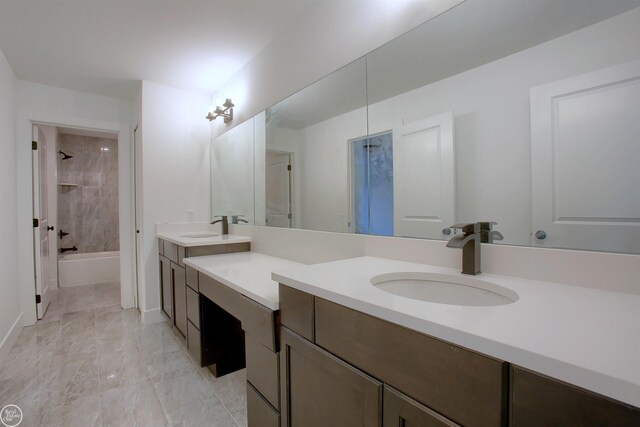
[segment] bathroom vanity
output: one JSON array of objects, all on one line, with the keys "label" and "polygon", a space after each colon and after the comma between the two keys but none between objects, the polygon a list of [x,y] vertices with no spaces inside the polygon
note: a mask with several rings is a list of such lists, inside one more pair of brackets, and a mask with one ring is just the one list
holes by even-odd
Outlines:
[{"label": "bathroom vanity", "polygon": [[185,258],[210,255],[250,251],[250,239],[240,236],[221,235],[211,232],[174,232],[172,233],[158,233],[158,239],[160,274],[160,284],[161,310],[171,323],[177,336],[183,339],[196,360],[201,361],[200,353],[202,345],[200,338],[200,302],[197,272],[185,264]]},{"label": "bathroom vanity", "polygon": [[[443,304],[395,296],[377,287],[373,278],[408,271],[456,280],[461,276],[449,269],[368,257],[364,257],[311,266],[272,275],[280,284],[281,324],[281,426],[363,425],[368,426],[548,426],[640,426],[640,383],[637,370],[640,351],[637,341],[629,343],[625,353],[610,345],[624,335],[633,340],[633,322],[640,298],[555,284],[553,291],[546,283],[484,274],[481,280],[511,290],[512,303],[493,305],[473,305],[473,297],[462,305]],[[586,307],[596,308],[610,319],[593,319]],[[572,309],[567,303],[581,304],[581,309]]]}]

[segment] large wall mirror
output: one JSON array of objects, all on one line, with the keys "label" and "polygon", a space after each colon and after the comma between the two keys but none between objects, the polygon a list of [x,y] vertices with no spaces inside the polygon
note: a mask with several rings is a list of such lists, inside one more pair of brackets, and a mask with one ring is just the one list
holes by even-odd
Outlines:
[{"label": "large wall mirror", "polygon": [[450,239],[450,225],[460,222],[494,221],[504,239],[494,243],[633,253],[640,253],[640,42],[640,0],[468,0],[268,109],[254,120],[254,218],[257,225],[433,239]]}]

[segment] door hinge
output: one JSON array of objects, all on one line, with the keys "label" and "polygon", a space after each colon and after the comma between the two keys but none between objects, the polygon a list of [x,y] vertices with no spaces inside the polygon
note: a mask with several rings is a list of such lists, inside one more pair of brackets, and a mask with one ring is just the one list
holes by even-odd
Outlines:
[{"label": "door hinge", "polygon": [[287,170],[290,171],[292,170],[292,165],[287,165]]},{"label": "door hinge", "polygon": [[39,219],[35,218],[33,220],[33,226],[34,228],[38,228],[39,226]]},{"label": "door hinge", "polygon": [[288,213],[288,219],[292,219],[292,213]]},{"label": "door hinge", "polygon": [[36,302],[36,304],[42,303],[41,302],[41,296],[40,294],[36,294],[35,298]]},{"label": "door hinge", "polygon": [[38,145],[37,141],[32,141],[32,150],[36,150],[38,149]]}]

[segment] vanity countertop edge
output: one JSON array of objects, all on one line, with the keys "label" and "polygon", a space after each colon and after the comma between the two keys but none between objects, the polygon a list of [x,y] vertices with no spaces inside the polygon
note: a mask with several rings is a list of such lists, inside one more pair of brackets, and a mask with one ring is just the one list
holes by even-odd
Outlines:
[{"label": "vanity countertop edge", "polygon": [[185,264],[233,289],[272,310],[279,310],[278,283],[271,278],[272,271],[280,269],[296,268],[305,265],[284,259],[250,251],[225,254],[193,257],[184,259]]},{"label": "vanity countertop edge", "polygon": [[370,282],[371,278],[380,274],[407,271],[460,275],[459,270],[422,264],[371,257],[361,257],[280,270],[272,274],[273,280],[299,290],[370,315],[558,379],[640,408],[640,342],[636,328],[640,323],[640,296],[628,294],[484,273],[475,277],[509,288],[519,294],[519,300],[511,304],[487,307],[458,306],[425,302],[394,295],[376,288]]},{"label": "vanity countertop edge", "polygon": [[206,246],[232,244],[237,243],[250,243],[252,239],[249,237],[237,235],[219,235],[203,238],[198,238],[188,237],[190,233],[195,235],[200,234],[208,234],[207,230],[199,233],[195,232],[157,232],[156,237],[184,247],[189,247]]}]

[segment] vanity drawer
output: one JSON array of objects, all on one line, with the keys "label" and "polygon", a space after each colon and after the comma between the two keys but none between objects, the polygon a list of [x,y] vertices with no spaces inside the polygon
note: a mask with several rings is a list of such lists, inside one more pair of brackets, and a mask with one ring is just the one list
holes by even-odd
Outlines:
[{"label": "vanity drawer", "polygon": [[281,324],[294,332],[310,341],[314,342],[314,296],[279,283],[280,313],[280,318]]},{"label": "vanity drawer", "polygon": [[200,272],[199,271],[198,277],[200,293],[237,319],[241,319],[242,312],[241,308],[240,295],[238,292],[210,277]]},{"label": "vanity drawer", "polygon": [[200,329],[200,313],[199,294],[188,286],[187,285],[186,290],[187,318],[192,322],[194,326]]},{"label": "vanity drawer", "polygon": [[178,263],[178,246],[175,244],[168,241],[163,241],[163,255],[170,260],[175,263]]},{"label": "vanity drawer", "polygon": [[635,408],[613,400],[573,386],[543,376],[518,367],[512,366],[511,385],[511,419],[510,426],[517,427],[536,427],[546,425],[592,427],[601,427],[606,426],[625,427],[640,426],[640,408]]},{"label": "vanity drawer", "polygon": [[247,416],[248,426],[255,427],[280,427],[280,415],[253,387],[248,381],[247,384]]},{"label": "vanity drawer", "polygon": [[440,340],[316,297],[315,302],[315,338],[318,345],[351,364],[461,425],[483,427],[499,427],[504,425],[506,416],[508,364]]},{"label": "vanity drawer", "polygon": [[193,268],[189,266],[186,266],[186,282],[189,287],[197,292],[199,291],[198,280],[198,271]]},{"label": "vanity drawer", "polygon": [[240,319],[242,323],[242,327],[245,332],[254,336],[257,341],[274,352],[278,352],[278,339],[277,334],[278,328],[276,312],[264,306],[245,296],[240,294],[239,296],[241,304],[242,317]]},{"label": "vanity drawer", "polygon": [[223,254],[250,251],[251,247],[250,242],[246,242],[242,243],[233,243],[216,245],[196,246],[186,248],[186,257],[193,257],[202,256]]},{"label": "vanity drawer", "polygon": [[187,323],[187,343],[188,349],[191,355],[192,355],[199,365],[201,365],[201,334],[199,329],[189,320]]},{"label": "vanity drawer", "polygon": [[413,426],[436,427],[461,427],[454,423],[416,401],[386,385],[385,384],[383,395],[383,425],[386,427],[406,427]]},{"label": "vanity drawer", "polygon": [[246,360],[246,373],[247,379],[277,410],[279,407],[279,355],[258,342],[252,335],[247,333],[245,336]]}]

